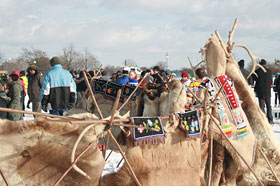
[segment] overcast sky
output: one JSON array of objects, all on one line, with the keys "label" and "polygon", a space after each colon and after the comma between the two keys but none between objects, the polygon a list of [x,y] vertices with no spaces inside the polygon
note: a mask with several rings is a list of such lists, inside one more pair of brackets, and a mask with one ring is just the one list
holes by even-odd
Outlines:
[{"label": "overcast sky", "polygon": [[[160,61],[165,61],[165,53],[169,54],[168,64],[170,69],[179,69],[183,67],[189,67],[187,60],[188,55],[195,62],[202,59],[198,52],[204,45],[212,33],[217,29],[225,42],[227,40],[228,32],[232,27],[235,17],[239,20],[233,40],[239,44],[245,44],[255,55],[272,62],[276,58],[280,59],[280,0],[274,0],[156,0],[29,0],[0,0],[0,51],[6,58],[10,57],[14,58],[19,56],[22,48],[38,48],[47,52],[50,57],[61,54],[62,48],[73,42],[76,49],[80,50],[86,47],[98,58],[103,65],[122,65],[125,59],[132,59],[140,66],[146,66],[150,67]],[[235,60],[243,58],[249,62],[249,58],[246,53],[239,49],[234,51]]]}]

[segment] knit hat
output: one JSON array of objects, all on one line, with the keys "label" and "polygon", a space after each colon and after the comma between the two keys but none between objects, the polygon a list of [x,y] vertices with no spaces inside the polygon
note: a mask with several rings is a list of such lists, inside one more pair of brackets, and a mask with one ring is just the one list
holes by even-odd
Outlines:
[{"label": "knit hat", "polygon": [[189,78],[189,76],[188,72],[182,72],[181,77],[185,77]]},{"label": "knit hat", "polygon": [[54,57],[50,60],[50,65],[53,66],[58,64],[62,64],[61,63],[60,59],[56,56]]},{"label": "knit hat", "polygon": [[17,75],[19,79],[20,76],[20,73],[17,71],[13,71],[10,75],[10,76],[13,75]]},{"label": "knit hat", "polygon": [[138,84],[137,80],[135,79],[130,79],[128,83],[128,85],[135,86],[139,85]]}]

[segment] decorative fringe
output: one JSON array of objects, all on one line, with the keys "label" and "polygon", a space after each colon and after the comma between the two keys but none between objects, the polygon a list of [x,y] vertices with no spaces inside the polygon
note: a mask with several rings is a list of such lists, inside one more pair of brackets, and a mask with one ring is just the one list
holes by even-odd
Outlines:
[{"label": "decorative fringe", "polygon": [[138,146],[146,144],[161,144],[159,143],[165,144],[165,136],[157,136],[159,137],[155,137],[145,138],[140,140],[134,141],[132,141],[134,146]]}]

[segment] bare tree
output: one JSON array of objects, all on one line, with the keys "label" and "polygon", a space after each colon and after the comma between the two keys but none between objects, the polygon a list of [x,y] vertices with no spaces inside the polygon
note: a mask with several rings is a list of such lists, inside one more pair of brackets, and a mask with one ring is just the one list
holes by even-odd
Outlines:
[{"label": "bare tree", "polygon": [[80,57],[80,53],[77,51],[76,51],[74,46],[72,43],[70,44],[66,47],[62,49],[63,53],[64,54],[60,55],[60,58],[62,62],[62,64],[66,69],[71,70],[71,68],[75,68],[75,64],[79,64]]},{"label": "bare tree", "polygon": [[22,67],[19,69],[25,69],[30,65],[35,65],[44,73],[51,69],[51,67],[49,63],[49,58],[46,52],[42,50],[31,47],[31,49],[25,48],[20,49],[22,50],[21,54],[16,60],[16,62]]},{"label": "bare tree", "polygon": [[4,56],[0,51],[0,63],[3,63],[4,61]]},{"label": "bare tree", "polygon": [[73,64],[73,68],[76,70],[78,69],[83,70],[87,70],[85,71],[97,69],[100,65],[100,63],[96,57],[91,53],[89,52],[87,48],[84,48],[82,52],[80,54],[80,58],[79,63],[75,64]]},{"label": "bare tree", "polygon": [[162,70],[165,70],[166,64],[166,62],[161,61],[157,63],[156,62],[155,66],[160,66],[158,67]]}]

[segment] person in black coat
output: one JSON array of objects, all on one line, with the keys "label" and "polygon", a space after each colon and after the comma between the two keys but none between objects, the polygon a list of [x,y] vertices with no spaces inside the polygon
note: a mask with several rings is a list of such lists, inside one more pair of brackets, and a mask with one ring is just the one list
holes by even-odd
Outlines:
[{"label": "person in black coat", "polygon": [[278,72],[275,76],[274,84],[273,86],[273,90],[275,93],[275,107],[277,107],[277,99],[278,101],[279,106],[278,104],[279,107],[280,105],[280,76]]},{"label": "person in black coat", "polygon": [[260,68],[255,71],[255,73],[258,75],[252,75],[254,81],[256,82],[255,85],[254,89],[258,98],[259,102],[259,105],[263,112],[264,112],[264,103],[266,104],[267,116],[268,120],[270,124],[273,124],[273,120],[271,104],[271,94],[272,76],[272,71],[266,67],[266,61],[263,59],[261,59],[260,65],[261,65],[265,68],[267,72],[265,72]]}]

